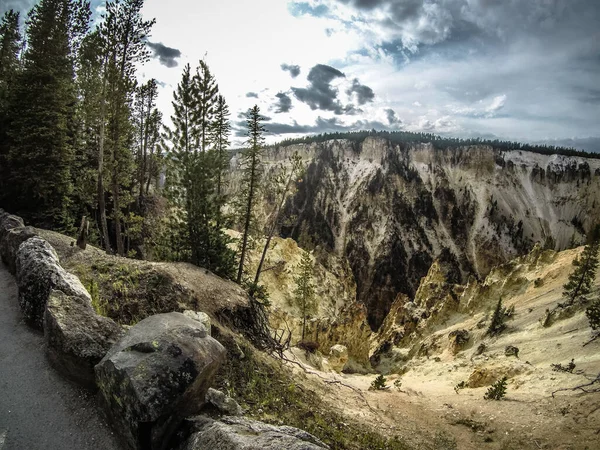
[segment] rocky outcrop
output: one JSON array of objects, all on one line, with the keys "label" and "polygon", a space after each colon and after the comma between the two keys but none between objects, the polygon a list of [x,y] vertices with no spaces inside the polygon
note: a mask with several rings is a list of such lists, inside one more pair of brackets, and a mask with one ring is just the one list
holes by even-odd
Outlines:
[{"label": "rocky outcrop", "polygon": [[305,340],[317,343],[319,351],[325,355],[329,354],[331,347],[339,344],[344,346],[348,349],[349,363],[350,366],[370,367],[369,360],[370,339],[372,334],[371,330],[367,322],[367,314],[364,305],[358,303],[354,303],[347,306],[334,318],[318,318],[310,321],[307,325],[306,337]]},{"label": "rocky outcrop", "polygon": [[38,235],[32,227],[17,227],[9,230],[4,233],[2,238],[0,238],[0,254],[2,261],[6,264],[9,271],[12,275],[16,275],[16,256],[19,248],[22,243],[31,238]]},{"label": "rocky outcrop", "polygon": [[334,371],[338,372],[342,372],[345,367],[347,363],[349,358],[348,351],[347,347],[338,344],[331,347],[328,357],[328,361],[329,365]]},{"label": "rocky outcrop", "polygon": [[163,449],[170,435],[184,418],[198,413],[204,403],[206,394],[220,365],[225,359],[225,350],[217,341],[210,337],[202,324],[179,313],[153,315],[143,320],[128,330],[126,334],[108,353],[95,369],[97,382],[103,402],[113,420],[116,429],[129,448],[141,450]]},{"label": "rocky outcrop", "polygon": [[0,242],[4,239],[5,234],[10,230],[15,228],[24,227],[24,222],[20,217],[12,215],[8,213],[1,209],[0,210]]},{"label": "rocky outcrop", "polygon": [[330,448],[310,434],[299,429],[287,426],[275,426],[244,418],[230,417],[225,417],[219,420],[215,420],[200,416],[193,419],[193,426],[194,432],[180,450],[201,450],[208,449],[231,450],[313,450]]},{"label": "rocky outcrop", "polygon": [[86,305],[91,306],[91,299],[89,294],[77,277],[65,271],[61,266],[55,251],[46,241],[38,237],[33,237],[24,242],[18,249],[16,263],[16,275],[19,292],[19,302],[26,321],[36,328],[42,328],[45,308],[52,290],[59,290],[69,296],[79,297]]},{"label": "rocky outcrop", "polygon": [[209,315],[203,312],[194,311],[190,310],[186,310],[182,313],[186,316],[201,323],[207,331],[208,335],[211,336],[211,320]]},{"label": "rocky outcrop", "polygon": [[213,388],[209,388],[205,400],[216,408],[222,413],[231,416],[239,416],[243,415],[243,411],[240,405],[233,399],[222,392]]},{"label": "rocky outcrop", "polygon": [[600,166],[600,160],[514,151],[503,151],[482,145],[442,149],[428,143],[391,142],[380,137],[369,137],[361,143],[344,140],[332,140],[320,143],[280,146],[268,150],[265,161],[269,168],[283,162],[297,150],[308,170],[284,210],[293,220],[282,228],[282,236],[301,241],[303,236],[310,236],[315,243],[336,256],[348,258],[357,286],[357,299],[367,306],[369,324],[374,331],[379,328],[399,293],[413,297],[432,262],[445,254],[459,263],[458,279],[453,283],[464,283],[470,273],[481,279],[494,267],[530,250],[535,242],[544,242],[552,236],[557,249],[565,249],[573,235],[580,240],[600,214],[600,177],[596,174]]},{"label": "rocky outcrop", "polygon": [[124,333],[123,329],[110,319],[98,315],[88,303],[80,297],[69,296],[57,290],[51,292],[46,308],[44,319],[44,333],[48,357],[54,367],[66,377],[89,388],[95,388],[95,381],[94,366],[99,363],[109,350]]}]

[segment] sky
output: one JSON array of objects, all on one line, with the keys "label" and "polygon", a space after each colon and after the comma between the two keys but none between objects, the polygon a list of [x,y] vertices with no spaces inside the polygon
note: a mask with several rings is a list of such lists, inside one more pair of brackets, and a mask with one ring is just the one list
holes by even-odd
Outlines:
[{"label": "sky", "polygon": [[[311,133],[363,129],[420,131],[452,136],[495,138],[573,146],[600,153],[600,0],[250,0],[145,0],[144,15],[157,21],[149,41],[154,58],[140,70],[140,79],[156,78],[161,84],[159,106],[168,117],[172,110],[170,102],[185,63],[195,68],[201,58],[207,62],[231,108],[235,146],[244,143],[245,112],[256,103],[264,116],[269,142]],[[32,4],[35,0],[0,0],[0,7]],[[94,7],[104,2],[93,0]]]}]

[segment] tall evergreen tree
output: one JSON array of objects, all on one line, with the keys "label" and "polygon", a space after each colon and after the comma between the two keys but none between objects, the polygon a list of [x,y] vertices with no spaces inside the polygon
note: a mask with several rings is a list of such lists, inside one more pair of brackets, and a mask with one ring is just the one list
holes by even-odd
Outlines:
[{"label": "tall evergreen tree", "polygon": [[586,295],[591,292],[597,269],[599,264],[600,236],[600,224],[590,234],[589,241],[581,255],[575,258],[573,262],[574,269],[569,276],[567,283],[564,286],[563,296],[567,299],[567,304],[573,304],[579,298]]},{"label": "tall evergreen tree", "polygon": [[[145,21],[140,13],[145,0],[116,0],[107,2],[104,20],[99,29],[103,39],[104,61],[103,85],[102,126],[99,149],[99,173],[104,174],[99,179],[98,193],[100,214],[103,228],[106,229],[105,220],[106,215],[104,201],[104,184],[102,179],[107,171],[112,198],[112,216],[114,224],[117,253],[123,255],[125,251],[122,224],[123,214],[122,207],[128,203],[129,198],[123,198],[122,186],[130,188],[133,181],[134,167],[131,149],[134,139],[134,130],[131,123],[131,107],[136,85],[136,65],[146,62],[149,58],[149,51],[145,43],[155,20]],[[108,166],[105,173],[104,166],[108,155]],[[105,156],[106,146],[110,150]],[[110,249],[109,243],[104,244]]]},{"label": "tall evergreen tree", "polygon": [[156,79],[151,79],[136,90],[135,113],[135,120],[137,131],[137,143],[138,149],[137,154],[138,208],[143,208],[143,198],[146,191],[147,178],[149,178],[150,166],[150,154],[155,143],[157,132],[161,124],[157,120],[158,116],[156,108],[156,100],[158,96],[158,85]]},{"label": "tall evergreen tree", "polygon": [[241,152],[242,178],[242,190],[239,196],[242,209],[241,213],[242,231],[242,238],[240,248],[240,258],[237,276],[237,282],[241,284],[244,271],[244,267],[248,246],[252,222],[253,222],[255,210],[263,173],[263,164],[261,160],[263,153],[265,128],[262,124],[263,119],[260,113],[260,108],[256,105],[248,111],[247,126],[247,147]]},{"label": "tall evergreen tree", "polygon": [[10,10],[5,13],[0,22],[0,204],[3,204],[3,197],[6,192],[5,184],[8,176],[8,162],[6,158],[8,150],[7,143],[7,132],[8,118],[7,111],[9,96],[9,91],[18,72],[19,64],[18,58],[22,43],[22,38],[19,25],[19,13]]},{"label": "tall evergreen tree", "polygon": [[219,205],[217,213],[216,225],[219,230],[223,224],[223,222],[221,210],[226,202],[225,194],[226,186],[226,175],[229,165],[229,159],[228,148],[230,143],[229,138],[231,131],[231,126],[229,120],[230,113],[229,108],[223,96],[219,95],[217,98],[215,113],[215,118],[210,127],[210,138],[215,154],[215,161],[217,174],[216,187],[216,198]]},{"label": "tall evergreen tree", "polygon": [[302,316],[302,334],[301,338],[304,342],[306,330],[306,322],[308,317],[315,310],[313,277],[314,271],[314,265],[310,253],[304,250],[298,268],[298,274],[295,279],[296,287],[294,293],[296,304],[300,308]]},{"label": "tall evergreen tree", "polygon": [[[208,134],[213,128],[212,123],[205,121],[213,118],[206,112],[214,109],[214,95],[209,95],[202,91],[207,86],[211,93],[215,90],[216,84],[206,64],[202,61],[196,76],[192,77],[189,65],[184,69],[182,79],[175,92],[173,105],[175,113],[172,118],[173,129],[167,131],[167,136],[172,145],[170,163],[170,170],[167,177],[169,195],[182,222],[186,224],[185,235],[190,261],[194,264],[207,268],[222,276],[229,277],[233,276],[234,254],[227,246],[228,240],[220,228],[218,220],[221,204],[216,196],[218,167],[215,149],[208,147],[212,134]],[[179,227],[179,235],[184,234]]]},{"label": "tall evergreen tree", "polygon": [[27,46],[23,60],[23,71],[16,77],[12,91],[8,114],[11,119],[8,134],[9,149],[7,163],[10,169],[8,180],[11,208],[28,219],[45,226],[64,229],[69,227],[73,220],[70,213],[70,195],[72,190],[71,167],[74,157],[74,115],[77,102],[74,75],[74,62],[76,43],[87,28],[90,15],[89,2],[76,0],[42,0],[31,10],[27,23]]},{"label": "tall evergreen tree", "polygon": [[197,148],[203,152],[208,151],[210,142],[210,131],[211,125],[214,121],[217,104],[218,92],[218,86],[214,77],[205,61],[201,60],[194,76],[197,116],[199,131]]}]

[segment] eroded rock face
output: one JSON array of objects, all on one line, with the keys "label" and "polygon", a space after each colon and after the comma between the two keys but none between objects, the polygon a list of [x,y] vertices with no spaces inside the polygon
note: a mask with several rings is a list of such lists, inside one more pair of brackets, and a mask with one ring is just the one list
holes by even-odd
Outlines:
[{"label": "eroded rock face", "polygon": [[398,143],[371,136],[360,143],[339,139],[319,143],[281,146],[266,151],[265,163],[273,165],[282,162],[297,150],[307,169],[294,195],[286,204],[286,215],[298,219],[282,229],[282,235],[300,241],[303,235],[307,235],[329,252],[348,259],[357,285],[357,300],[367,305],[369,323],[374,331],[379,328],[399,293],[412,297],[433,261],[445,253],[459,264],[458,279],[452,283],[464,283],[470,273],[484,279],[492,268],[528,251],[536,243],[552,236],[558,249],[565,248],[574,232],[579,239],[582,232],[589,231],[600,212],[600,203],[594,201],[600,194],[600,161],[592,159],[535,154],[517,151],[503,151],[482,145],[440,149],[431,144],[405,142]]},{"label": "eroded rock face", "polygon": [[35,230],[31,227],[16,227],[5,232],[0,240],[0,255],[3,261],[7,266],[10,273],[14,275],[16,274],[16,257],[18,249],[22,243],[31,238],[37,236]]},{"label": "eroded rock face", "polygon": [[456,354],[460,351],[465,348],[470,339],[470,334],[468,330],[455,330],[450,333],[448,337],[450,342],[450,350],[452,354]]},{"label": "eroded rock face", "polygon": [[112,320],[98,315],[85,300],[79,297],[69,296],[57,290],[51,292],[46,308],[44,319],[44,333],[48,356],[54,367],[64,375],[70,379],[89,388],[95,388],[95,381],[94,368],[124,333],[123,329]]},{"label": "eroded rock face", "polygon": [[184,418],[198,413],[205,401],[206,394],[220,365],[225,359],[225,350],[217,341],[210,337],[202,324],[180,313],[172,313],[155,315],[143,320],[128,330],[124,337],[113,347],[95,369],[97,383],[104,403],[117,431],[130,448],[142,450],[163,449],[170,435]]},{"label": "eroded rock face", "polygon": [[231,450],[314,450],[330,448],[315,437],[304,431],[290,426],[275,426],[248,419],[235,417],[224,417],[218,421],[202,416],[193,419],[195,431],[180,450],[203,450],[208,449]]},{"label": "eroded rock face", "polygon": [[338,372],[342,372],[346,365],[349,359],[348,350],[346,346],[340,345],[339,344],[331,347],[328,357],[328,361],[330,366],[334,371]]},{"label": "eroded rock face", "polygon": [[26,320],[29,324],[37,328],[42,328],[45,308],[52,290],[59,290],[69,296],[79,297],[86,305],[91,306],[91,297],[77,277],[65,271],[61,266],[55,251],[46,241],[38,237],[33,237],[21,244],[17,253],[16,264],[16,276],[19,293],[19,303]]}]

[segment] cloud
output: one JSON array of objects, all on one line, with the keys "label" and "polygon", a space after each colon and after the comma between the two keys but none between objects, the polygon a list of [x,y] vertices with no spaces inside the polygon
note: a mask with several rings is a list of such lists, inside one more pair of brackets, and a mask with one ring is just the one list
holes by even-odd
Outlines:
[{"label": "cloud", "polygon": [[247,92],[246,95],[247,98],[258,98],[258,94],[255,92]]},{"label": "cloud", "polygon": [[277,101],[275,105],[275,113],[285,113],[289,112],[292,108],[292,99],[285,93],[279,92],[281,93],[276,94]]},{"label": "cloud", "polygon": [[289,65],[284,63],[280,66],[283,71],[288,71],[292,77],[292,78],[296,78],[300,73],[301,69],[299,65]]},{"label": "cloud", "polygon": [[355,78],[352,83],[352,85],[346,92],[350,97],[352,94],[356,94],[358,104],[363,105],[368,102],[372,102],[375,96],[373,90],[369,87],[360,83],[358,79]]},{"label": "cloud", "polygon": [[310,84],[308,88],[299,88],[291,87],[292,91],[297,99],[306,104],[313,110],[317,110],[332,111],[336,114],[343,114],[344,108],[337,98],[338,94],[338,89],[331,86],[331,82],[337,78],[345,78],[345,75],[340,71],[330,66],[321,64],[316,64],[310,71],[307,78]]},{"label": "cloud", "polygon": [[181,57],[181,51],[177,49],[165,46],[161,43],[153,43],[148,41],[147,45],[153,50],[154,54],[153,56],[158,59],[161,64],[169,68],[175,68],[178,64],[177,59]]},{"label": "cloud", "polygon": [[394,125],[392,124],[400,123],[400,121],[396,113],[393,109],[386,109],[385,111],[389,126],[390,125]]},{"label": "cloud", "polygon": [[500,95],[495,97],[494,98],[491,104],[486,108],[486,112],[491,115],[495,114],[497,112],[503,108],[504,108],[506,102],[507,96],[505,95]]}]

